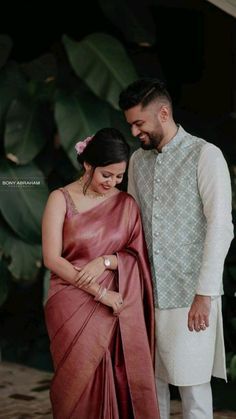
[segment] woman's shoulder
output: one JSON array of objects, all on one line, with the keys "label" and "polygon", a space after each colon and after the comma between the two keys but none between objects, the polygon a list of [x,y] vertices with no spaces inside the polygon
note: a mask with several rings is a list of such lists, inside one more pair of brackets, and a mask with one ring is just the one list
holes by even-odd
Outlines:
[{"label": "woman's shoulder", "polygon": [[57,206],[63,208],[67,207],[66,206],[66,192],[65,187],[60,187],[50,192],[49,196],[48,197],[48,205],[53,206]]},{"label": "woman's shoulder", "polygon": [[119,192],[121,193],[123,198],[125,202],[131,206],[139,208],[138,207],[137,203],[136,201],[132,195],[127,192],[123,191]]},{"label": "woman's shoulder", "polygon": [[65,192],[65,188],[64,187],[60,187],[56,189],[55,189],[50,192],[49,197],[50,200],[54,200],[58,201],[59,199],[59,201],[63,199],[63,196]]}]

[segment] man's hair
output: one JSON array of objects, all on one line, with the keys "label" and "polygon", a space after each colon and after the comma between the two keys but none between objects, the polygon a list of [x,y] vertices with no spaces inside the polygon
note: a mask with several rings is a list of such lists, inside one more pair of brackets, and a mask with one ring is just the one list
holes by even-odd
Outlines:
[{"label": "man's hair", "polygon": [[152,78],[143,78],[136,81],[129,85],[126,89],[121,92],[119,100],[119,105],[121,110],[125,111],[137,105],[141,104],[143,108],[150,104],[152,102],[156,100],[162,100],[168,103],[172,109],[172,101],[170,95],[167,90],[164,83],[158,79]]}]

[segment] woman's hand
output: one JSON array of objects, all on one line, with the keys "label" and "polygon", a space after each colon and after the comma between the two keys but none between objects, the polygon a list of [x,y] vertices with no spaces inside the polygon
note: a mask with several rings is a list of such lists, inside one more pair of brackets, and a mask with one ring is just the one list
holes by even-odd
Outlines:
[{"label": "woman's hand", "polygon": [[100,300],[103,304],[108,306],[112,308],[113,310],[113,314],[118,315],[123,307],[123,300],[122,296],[119,292],[111,291],[108,290],[102,299]]},{"label": "woman's hand", "polygon": [[77,271],[78,271],[75,277],[75,282],[77,287],[81,288],[83,287],[87,287],[92,284],[95,283],[99,276],[106,270],[102,256],[94,259],[88,263],[82,268],[76,267],[73,268]]}]

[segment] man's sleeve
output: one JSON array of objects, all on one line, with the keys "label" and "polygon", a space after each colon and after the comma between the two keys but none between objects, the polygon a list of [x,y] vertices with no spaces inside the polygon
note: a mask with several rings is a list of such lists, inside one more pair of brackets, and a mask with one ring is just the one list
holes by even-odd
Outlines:
[{"label": "man's sleeve", "polygon": [[207,224],[206,236],[204,246],[203,258],[197,287],[196,294],[203,295],[216,296],[222,294],[222,278],[224,263],[233,235],[233,228],[231,210],[232,201],[231,194],[231,183],[227,164],[220,149],[212,144],[207,143],[201,150],[198,166],[198,186],[203,205],[203,211],[206,218]]}]

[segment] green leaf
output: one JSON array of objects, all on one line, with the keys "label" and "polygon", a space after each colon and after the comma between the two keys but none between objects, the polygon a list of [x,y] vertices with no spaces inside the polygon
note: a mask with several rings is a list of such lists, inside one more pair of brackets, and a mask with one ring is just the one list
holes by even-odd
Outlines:
[{"label": "green leaf", "polygon": [[10,262],[8,268],[12,275],[16,280],[24,280],[31,281],[35,280],[42,262],[41,247],[40,245],[32,245],[27,243],[23,241],[12,231],[4,220],[0,217],[0,246],[1,250],[5,257],[9,258]]},{"label": "green leaf", "polygon": [[121,131],[125,137],[131,148],[131,152],[135,151],[139,145],[139,142],[133,138],[127,123],[124,118],[123,113],[114,109],[107,103],[99,99],[88,91],[81,90],[78,95],[69,95],[62,92],[58,92],[55,107],[55,119],[57,123],[61,144],[67,153],[75,168],[78,169],[78,165],[74,148],[77,141],[81,140],[95,133],[100,129],[106,127],[114,127]]},{"label": "green leaf", "polygon": [[79,95],[67,95],[61,92],[58,93],[55,106],[55,117],[57,124],[61,143],[68,155],[74,166],[78,169],[78,164],[76,159],[75,144],[80,140],[82,140],[88,136],[92,135],[101,128],[111,126],[110,113],[110,106],[105,102],[103,102],[89,92],[81,91]]},{"label": "green leaf", "polygon": [[125,0],[99,0],[99,3],[104,13],[111,21],[124,35],[127,41],[132,43],[143,44],[147,46],[150,46],[154,44],[156,40],[156,30],[154,21],[152,15],[146,2],[135,2],[135,8],[133,1]]},{"label": "green leaf", "polygon": [[11,38],[7,35],[0,35],[0,68],[4,66],[8,58],[12,48],[13,43],[12,42]]},{"label": "green leaf", "polygon": [[0,72],[0,130],[2,133],[3,129],[4,121],[7,110],[13,99],[27,92],[27,83],[23,76],[19,70],[18,65],[14,63],[10,63],[4,67]]},{"label": "green leaf", "polygon": [[74,71],[89,87],[97,96],[107,101],[114,107],[119,110],[118,101],[120,92],[130,83],[137,79],[137,74],[125,50],[120,42],[111,36],[103,33],[95,33],[86,37],[80,42],[75,42],[65,35],[63,37],[63,42],[71,64]]},{"label": "green leaf", "polygon": [[43,282],[43,304],[45,305],[47,300],[49,288],[50,286],[50,282],[51,272],[48,270],[46,270],[44,275]]},{"label": "green leaf", "polygon": [[38,107],[36,103],[29,99],[28,100],[24,99],[15,99],[12,103],[8,111],[6,120],[5,141],[5,149],[7,157],[18,164],[28,164],[38,154],[43,147],[46,141],[46,136],[43,134],[40,122],[40,116]]},{"label": "green leaf", "polygon": [[226,354],[226,363],[227,367],[229,367],[231,360],[233,356],[233,352],[226,352],[225,356]]},{"label": "green leaf", "polygon": [[31,244],[41,243],[41,220],[48,194],[48,190],[41,171],[32,163],[26,166],[20,167],[10,164],[4,160],[0,160],[0,189],[1,195],[0,206],[0,210],[4,218],[15,233],[23,240]]},{"label": "green leaf", "polygon": [[48,82],[55,79],[57,75],[57,65],[56,60],[53,54],[48,53],[36,59],[31,62],[22,64],[21,67],[23,71],[29,78],[34,80],[43,82],[47,81]]},{"label": "green leaf", "polygon": [[7,269],[6,263],[4,260],[0,259],[0,306],[6,301],[8,294],[8,289],[9,273]]},{"label": "green leaf", "polygon": [[236,355],[234,355],[231,360],[230,365],[230,370],[229,368],[230,375],[232,379],[232,380],[236,380]]}]

